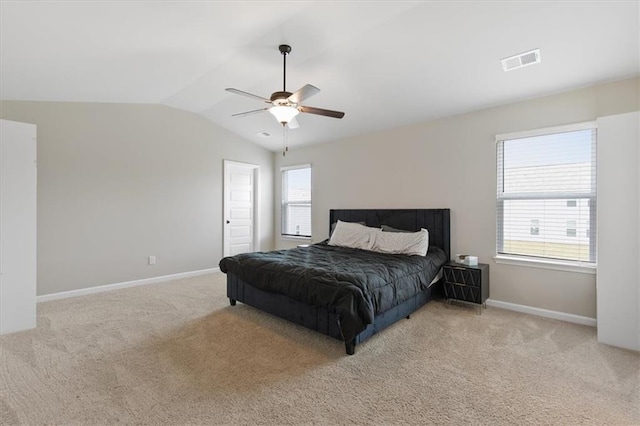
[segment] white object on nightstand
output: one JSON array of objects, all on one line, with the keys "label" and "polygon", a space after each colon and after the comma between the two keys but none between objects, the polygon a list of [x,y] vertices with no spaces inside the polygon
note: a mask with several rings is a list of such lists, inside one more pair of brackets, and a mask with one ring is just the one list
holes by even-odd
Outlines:
[{"label": "white object on nightstand", "polygon": [[456,254],[455,262],[458,263],[464,264],[470,266],[477,266],[478,264],[478,260],[477,256],[468,255],[464,254]]}]

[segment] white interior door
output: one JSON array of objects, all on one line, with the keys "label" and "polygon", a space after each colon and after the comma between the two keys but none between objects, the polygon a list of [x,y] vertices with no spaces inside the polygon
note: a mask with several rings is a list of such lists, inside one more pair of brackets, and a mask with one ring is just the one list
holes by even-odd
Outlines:
[{"label": "white interior door", "polygon": [[597,203],[598,225],[596,287],[597,317],[597,336],[600,343],[640,351],[640,173],[640,112],[629,113],[598,118],[597,181],[598,198]]},{"label": "white interior door", "polygon": [[256,238],[257,219],[256,214],[257,210],[256,205],[257,198],[256,194],[258,174],[258,166],[250,164],[240,163],[225,160],[224,165],[225,172],[224,181],[224,256],[231,256],[242,253],[251,252],[258,250]]},{"label": "white interior door", "polygon": [[8,333],[36,327],[36,286],[37,264],[36,236],[37,218],[36,208],[37,188],[36,145],[36,125],[4,120],[0,120],[0,334]]}]

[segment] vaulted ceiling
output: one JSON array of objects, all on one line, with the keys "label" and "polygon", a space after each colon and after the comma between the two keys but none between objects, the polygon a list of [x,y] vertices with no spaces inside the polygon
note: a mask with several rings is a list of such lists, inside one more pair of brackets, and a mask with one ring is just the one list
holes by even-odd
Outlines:
[{"label": "vaulted ceiling", "polygon": [[[287,90],[293,91],[309,82],[322,90],[304,104],[347,112],[342,120],[306,114],[298,116],[300,128],[289,132],[289,146],[324,142],[632,76],[640,74],[639,2],[534,1],[530,2],[355,2],[341,1],[292,2],[64,1],[0,2],[0,40],[0,97],[5,100],[67,101],[161,104],[197,113],[223,127],[273,151],[282,145],[281,127],[268,112],[242,117],[230,117],[236,113],[264,107],[259,101],[225,92],[224,88],[233,87],[269,98],[271,93],[282,89],[282,59],[277,45],[288,43],[294,48],[287,60]],[[499,59],[537,48],[541,51],[542,63],[504,73]]]}]

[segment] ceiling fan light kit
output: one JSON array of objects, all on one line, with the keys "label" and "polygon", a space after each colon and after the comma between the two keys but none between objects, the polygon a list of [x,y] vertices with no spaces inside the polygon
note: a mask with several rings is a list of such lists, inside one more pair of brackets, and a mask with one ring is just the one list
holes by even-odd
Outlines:
[{"label": "ceiling fan light kit", "polygon": [[300,113],[306,113],[341,119],[344,116],[344,112],[329,110],[301,105],[302,101],[318,93],[321,90],[312,85],[308,84],[293,93],[286,91],[286,57],[291,51],[291,46],[283,44],[279,46],[279,50],[283,57],[283,90],[272,93],[269,99],[233,88],[226,88],[229,92],[256,99],[272,105],[271,107],[248,111],[243,113],[233,114],[233,116],[243,116],[268,110],[283,126],[285,131],[284,140],[283,154],[288,150],[286,134],[286,128],[293,129],[298,128],[299,125],[295,118]]},{"label": "ceiling fan light kit", "polygon": [[269,112],[276,117],[277,121],[284,125],[288,124],[295,116],[299,114],[299,109],[289,106],[274,106],[269,108]]}]

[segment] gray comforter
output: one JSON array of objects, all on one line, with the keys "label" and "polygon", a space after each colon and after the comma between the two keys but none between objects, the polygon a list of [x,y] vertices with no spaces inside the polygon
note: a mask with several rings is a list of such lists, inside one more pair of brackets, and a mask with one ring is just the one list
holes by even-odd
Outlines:
[{"label": "gray comforter", "polygon": [[248,253],[224,258],[219,263],[221,271],[234,274],[243,281],[263,291],[280,294],[304,303],[324,308],[339,315],[344,340],[350,340],[372,323],[375,316],[408,299],[428,287],[446,260],[444,252],[439,247],[430,247],[426,256],[393,255],[361,250],[330,246],[324,242],[307,247],[267,252]]}]

